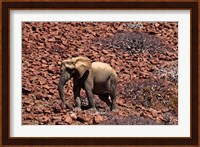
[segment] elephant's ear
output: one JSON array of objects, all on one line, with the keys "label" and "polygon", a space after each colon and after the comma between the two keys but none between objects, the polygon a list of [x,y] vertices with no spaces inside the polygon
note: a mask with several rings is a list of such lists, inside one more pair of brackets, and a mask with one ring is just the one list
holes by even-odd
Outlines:
[{"label": "elephant's ear", "polygon": [[64,60],[62,61],[61,68],[64,69],[64,68],[73,69],[75,68],[75,66],[72,60],[72,58],[68,58],[70,59]]},{"label": "elephant's ear", "polygon": [[86,57],[76,57],[75,60],[75,66],[77,70],[78,71],[80,76],[78,77],[81,78],[84,74],[85,72],[91,68],[91,64],[92,64],[90,59]]}]

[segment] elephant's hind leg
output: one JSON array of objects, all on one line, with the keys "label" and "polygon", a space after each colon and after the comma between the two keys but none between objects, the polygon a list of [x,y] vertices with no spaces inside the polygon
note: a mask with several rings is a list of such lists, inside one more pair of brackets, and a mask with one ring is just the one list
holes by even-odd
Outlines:
[{"label": "elephant's hind leg", "polygon": [[111,105],[111,103],[109,99],[109,94],[107,93],[105,94],[103,94],[99,95],[99,98],[103,101],[110,107]]},{"label": "elephant's hind leg", "polygon": [[75,110],[80,110],[81,109],[81,105],[80,94],[80,87],[76,85],[75,84],[73,88],[75,103],[76,107]]},{"label": "elephant's hind leg", "polygon": [[116,98],[117,84],[116,76],[115,75],[111,75],[110,79],[109,80],[109,84],[110,94],[109,92],[112,101],[111,108],[111,110],[116,110]]}]

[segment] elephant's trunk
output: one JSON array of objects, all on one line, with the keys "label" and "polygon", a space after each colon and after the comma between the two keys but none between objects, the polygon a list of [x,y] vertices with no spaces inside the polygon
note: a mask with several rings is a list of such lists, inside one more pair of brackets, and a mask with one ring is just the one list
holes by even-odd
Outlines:
[{"label": "elephant's trunk", "polygon": [[65,98],[63,90],[63,88],[67,80],[65,78],[61,78],[58,84],[58,87],[59,95],[62,101],[62,107],[65,108]]}]

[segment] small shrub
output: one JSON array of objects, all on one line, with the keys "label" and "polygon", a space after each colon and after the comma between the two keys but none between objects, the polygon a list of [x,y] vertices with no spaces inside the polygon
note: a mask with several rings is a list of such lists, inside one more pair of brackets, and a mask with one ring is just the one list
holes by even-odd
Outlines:
[{"label": "small shrub", "polygon": [[137,80],[133,82],[131,81],[126,84],[124,90],[123,94],[125,95],[125,98],[127,98],[131,100],[133,104],[141,104],[146,107],[152,107],[158,110],[165,108],[173,109],[176,114],[178,111],[178,93],[177,89],[178,89],[176,84],[168,81],[165,79],[145,79],[143,80]]},{"label": "small shrub", "polygon": [[147,51],[152,52],[157,51],[162,52],[167,50],[169,51],[172,49],[166,44],[165,44],[163,40],[155,36],[148,33],[138,32],[124,32],[120,33],[116,33],[114,36],[114,37],[104,39],[102,42],[103,45],[109,48],[120,49],[121,49],[124,51],[126,51],[131,54],[138,53],[143,53]]},{"label": "small shrub", "polygon": [[109,116],[107,121],[105,121],[99,124],[102,125],[160,125],[157,122],[150,118],[146,117],[142,117],[134,115],[124,116],[119,116],[115,115],[117,116],[112,117],[114,116]]}]

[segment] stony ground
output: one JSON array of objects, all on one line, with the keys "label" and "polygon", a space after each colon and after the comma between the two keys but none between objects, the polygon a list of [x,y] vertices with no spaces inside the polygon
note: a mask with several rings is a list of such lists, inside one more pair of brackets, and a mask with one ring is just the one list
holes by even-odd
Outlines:
[{"label": "stony ground", "polygon": [[[22,63],[23,67],[22,74],[22,121],[23,125],[89,125],[97,124],[102,125],[157,125],[163,124],[170,125],[178,125],[178,23],[174,22],[115,22],[73,22],[69,23],[63,22],[24,22],[22,25]],[[117,105],[118,111],[114,112],[110,112],[106,104],[100,100],[95,95],[96,106],[98,110],[96,113],[86,109],[77,112],[73,111],[74,106],[74,102],[72,90],[72,80],[70,89],[65,88],[66,104],[69,106],[64,111],[61,107],[61,101],[57,90],[57,86],[59,79],[61,61],[69,57],[80,56],[80,55],[87,56],[93,61],[99,61],[109,63],[115,70],[119,77],[117,100]],[[88,103],[87,98],[84,91],[81,91],[83,109]]]}]

